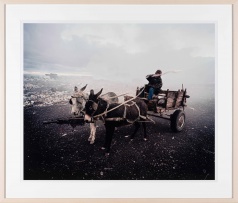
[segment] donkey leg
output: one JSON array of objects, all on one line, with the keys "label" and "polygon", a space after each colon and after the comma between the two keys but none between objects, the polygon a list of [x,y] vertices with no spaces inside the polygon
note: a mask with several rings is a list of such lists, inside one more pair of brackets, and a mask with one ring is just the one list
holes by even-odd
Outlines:
[{"label": "donkey leg", "polygon": [[140,124],[137,122],[134,123],[135,127],[133,134],[130,136],[131,141],[132,140],[133,140],[135,135],[140,127]]},{"label": "donkey leg", "polygon": [[111,144],[115,128],[115,126],[106,124],[106,134],[105,145],[104,145],[106,149],[106,155],[109,155]]},{"label": "donkey leg", "polygon": [[93,123],[90,123],[90,135],[88,139],[88,141],[91,141],[92,140],[93,132],[93,127],[94,129]]},{"label": "donkey leg", "polygon": [[147,137],[146,124],[145,122],[142,122],[142,124],[144,132],[144,139],[146,142],[148,138]]},{"label": "donkey leg", "polygon": [[90,122],[90,135],[88,139],[88,141],[91,141],[92,133],[92,127]]},{"label": "donkey leg", "polygon": [[94,123],[90,123],[91,127],[92,125],[91,133],[90,138],[91,136],[90,144],[94,144],[96,133],[96,122]]}]

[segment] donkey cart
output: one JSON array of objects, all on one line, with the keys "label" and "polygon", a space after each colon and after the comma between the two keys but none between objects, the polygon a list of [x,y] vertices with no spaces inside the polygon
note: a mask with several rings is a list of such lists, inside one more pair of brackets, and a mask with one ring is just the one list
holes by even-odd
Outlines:
[{"label": "donkey cart", "polygon": [[[186,104],[186,99],[190,97],[187,93],[186,89],[181,88],[183,89],[176,91],[170,91],[169,89],[165,90],[161,90],[159,94],[154,96],[153,95],[153,99],[149,101],[147,100],[148,94],[145,90],[140,95],[140,91],[138,87],[137,91],[137,95],[139,94],[140,98],[144,99],[147,103],[148,109],[147,115],[164,119],[170,120],[171,124],[171,128],[174,132],[178,132],[182,131],[185,125],[185,114],[184,110],[187,105]],[[144,89],[148,89],[145,85]]]}]

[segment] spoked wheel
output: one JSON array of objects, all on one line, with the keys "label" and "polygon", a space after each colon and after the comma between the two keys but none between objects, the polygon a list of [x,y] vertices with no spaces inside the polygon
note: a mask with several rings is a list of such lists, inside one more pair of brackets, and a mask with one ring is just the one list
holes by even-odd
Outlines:
[{"label": "spoked wheel", "polygon": [[185,115],[184,111],[180,110],[176,110],[171,116],[171,128],[174,132],[178,132],[182,131],[185,125]]}]

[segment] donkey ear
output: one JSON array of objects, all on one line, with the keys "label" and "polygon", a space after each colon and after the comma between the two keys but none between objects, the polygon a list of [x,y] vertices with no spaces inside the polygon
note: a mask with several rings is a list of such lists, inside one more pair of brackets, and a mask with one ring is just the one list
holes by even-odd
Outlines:
[{"label": "donkey ear", "polygon": [[90,95],[94,95],[94,90],[92,90],[94,89],[90,90]]},{"label": "donkey ear", "polygon": [[91,88],[90,93],[88,97],[89,100],[94,100],[94,90],[92,89]]},{"label": "donkey ear", "polygon": [[103,88],[95,95],[97,99],[99,97],[103,90]]},{"label": "donkey ear", "polygon": [[87,83],[85,86],[80,89],[80,91],[84,91],[86,89],[87,85]]}]

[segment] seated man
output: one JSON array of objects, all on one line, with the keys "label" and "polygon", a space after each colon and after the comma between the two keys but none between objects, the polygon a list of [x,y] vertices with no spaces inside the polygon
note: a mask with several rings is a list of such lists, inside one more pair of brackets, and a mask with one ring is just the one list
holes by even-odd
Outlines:
[{"label": "seated man", "polygon": [[158,70],[154,73],[156,74],[147,75],[146,78],[149,82],[148,87],[149,88],[148,91],[149,95],[148,93],[148,100],[152,100],[154,94],[158,94],[160,91],[163,84],[162,81],[161,77],[162,73],[162,71],[160,70]]}]

